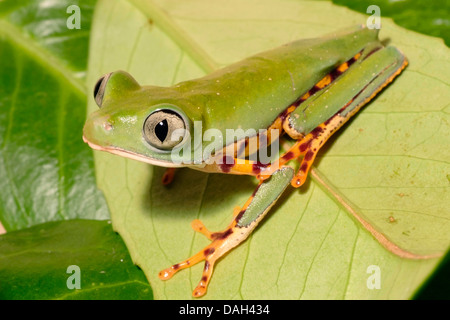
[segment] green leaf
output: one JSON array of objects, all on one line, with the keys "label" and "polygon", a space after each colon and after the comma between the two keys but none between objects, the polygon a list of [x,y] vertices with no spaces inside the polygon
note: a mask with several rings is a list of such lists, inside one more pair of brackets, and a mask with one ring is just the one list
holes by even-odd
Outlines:
[{"label": "green leaf", "polygon": [[0,219],[6,230],[16,230],[47,221],[75,218],[108,219],[109,215],[104,198],[97,188],[95,182],[92,152],[82,141],[81,134],[86,112],[86,87],[82,78],[86,69],[87,51],[91,18],[95,1],[84,1],[81,7],[83,20],[82,29],[69,30],[66,25],[67,14],[66,9],[73,1],[24,1],[1,1],[0,6],[0,117],[0,186],[2,191],[0,195]]},{"label": "green leaf", "polygon": [[[28,230],[24,228],[48,221],[82,218],[103,220],[110,217],[103,194],[96,187],[92,151],[82,142],[82,129],[86,115],[86,86],[84,80],[86,72],[90,27],[95,0],[73,1],[9,0],[0,2],[0,188],[0,220],[9,233],[0,238],[0,297],[6,299],[152,299],[152,292],[142,272],[134,266],[123,243],[106,222],[80,221],[41,224]],[[73,264],[79,265],[82,273],[82,290],[69,290],[65,284],[70,274],[66,274],[67,267]],[[65,25],[69,15],[66,9],[71,5],[79,5],[81,12],[81,29],[70,29]]]},{"label": "green leaf", "polygon": [[377,5],[380,9],[382,24],[384,17],[391,17],[394,21],[398,25],[415,31],[434,36],[443,38],[447,46],[450,46],[450,20],[449,16],[450,8],[450,3],[445,0],[425,1],[427,0],[404,0],[400,1],[382,0],[362,0],[358,1],[344,0],[333,0],[334,4],[344,5],[350,8],[370,16],[373,12],[367,13],[367,8],[372,5]]},{"label": "green leaf", "polygon": [[[0,237],[0,299],[71,299],[152,299],[152,292],[143,273],[132,263],[126,248],[119,235],[113,233],[109,221],[81,220],[69,220],[71,221],[50,222],[42,224],[23,230],[10,232]],[[70,266],[78,267],[78,271],[73,271]],[[80,283],[80,290],[72,286]]]},{"label": "green leaf", "polygon": [[[217,263],[206,299],[326,299],[405,299],[410,297],[432,271],[449,245],[450,229],[448,212],[449,130],[449,51],[441,41],[400,28],[385,18],[381,35],[403,51],[411,63],[405,72],[332,139],[320,155],[310,181],[299,190],[290,190],[278,201],[271,214],[248,240]],[[367,16],[324,2],[298,1],[231,1],[225,6],[220,1],[129,1],[100,1],[95,15],[89,62],[88,83],[91,87],[102,74],[120,69],[129,71],[142,84],[168,85],[201,75],[255,53],[298,38],[314,37],[348,26],[365,23]],[[229,224],[234,206],[243,204],[251,194],[255,183],[252,178],[179,170],[171,187],[163,187],[160,182],[164,169],[102,153],[95,153],[98,183],[108,199],[114,227],[122,235],[134,259],[146,274],[158,299],[188,299],[200,279],[202,266],[195,266],[164,282],[157,277],[159,271],[190,256],[203,248],[209,242],[190,228],[190,221],[199,217],[210,230],[221,230]],[[381,289],[368,289],[371,266],[377,266],[381,272]],[[93,99],[89,101],[90,111],[96,108]]]},{"label": "green leaf", "polygon": [[[0,18],[3,22],[13,26],[20,30],[21,36],[26,38],[29,43],[33,43],[44,49],[66,69],[73,73],[73,77],[85,77],[88,53],[90,28],[96,0],[65,0],[53,1],[31,0],[5,0],[0,3]],[[67,13],[67,8],[73,5],[80,7],[81,29],[69,29],[67,26],[67,20],[72,13]]]}]

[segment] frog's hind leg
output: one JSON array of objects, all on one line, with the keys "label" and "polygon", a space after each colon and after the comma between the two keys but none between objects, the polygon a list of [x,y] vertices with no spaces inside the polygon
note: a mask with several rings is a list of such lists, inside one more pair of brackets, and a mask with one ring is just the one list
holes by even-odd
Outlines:
[{"label": "frog's hind leg", "polygon": [[[324,81],[322,85],[329,85],[329,92],[341,93],[340,98],[332,100],[327,94],[328,91],[323,92],[319,98],[327,98],[329,103],[334,105],[329,109],[338,111],[327,120],[317,126],[304,136],[301,129],[302,125],[298,122],[304,109],[298,109],[289,114],[284,123],[283,127],[286,128],[294,122],[294,127],[287,131],[290,136],[298,140],[289,151],[282,155],[278,161],[273,167],[275,168],[291,160],[304,156],[301,161],[299,170],[291,182],[292,187],[300,187],[305,181],[308,173],[320,149],[331,136],[338,130],[355,114],[399,74],[406,66],[408,62],[402,54],[396,49],[392,47],[387,47],[371,53],[367,55],[367,59],[360,62],[355,68],[347,71],[333,82]],[[260,172],[260,179],[266,178],[272,169],[270,167]],[[352,83],[358,83],[358,87],[353,90],[347,90],[349,81]],[[299,135],[296,137],[296,131]]]},{"label": "frog's hind leg", "polygon": [[298,171],[291,181],[291,185],[297,188],[303,185],[306,180],[309,171],[320,149],[332,135],[340,129],[358,110],[356,108],[350,112],[344,113],[347,106],[343,108],[328,120],[321,124],[304,137],[298,141],[273,164],[257,176],[258,179],[263,180],[270,177],[271,171],[278,167],[283,166],[289,161],[302,157]]},{"label": "frog's hind leg", "polygon": [[[366,79],[367,83],[357,94],[351,92],[347,94],[347,103],[341,106],[340,110],[327,120],[314,129],[301,140],[297,143],[298,151],[305,156],[301,162],[300,168],[290,184],[295,187],[300,187],[305,181],[312,164],[319,150],[332,135],[336,132],[354,115],[366,104],[372,99],[402,71],[408,63],[402,54],[394,48],[388,47],[373,54],[373,56],[377,55],[383,58],[384,63],[376,66],[361,64],[361,70],[370,69],[369,80]],[[335,86],[338,88],[342,84],[336,81]]]},{"label": "frog's hind leg", "polygon": [[309,171],[320,149],[325,143],[351,116],[343,117],[338,113],[327,121],[321,124],[307,135],[304,139],[295,144],[293,148],[297,148],[299,154],[303,155],[298,172],[292,180],[291,185],[297,188],[303,185],[306,180]]},{"label": "frog's hind leg", "polygon": [[291,146],[277,161],[261,171],[256,177],[261,181],[262,181],[270,177],[273,171],[280,167],[284,166],[288,162],[302,157],[298,171],[291,181],[291,185],[297,188],[303,185],[306,180],[309,171],[320,149],[325,143],[354,113],[348,113],[344,115],[339,112],[328,120],[321,124],[304,137]]},{"label": "frog's hind leg", "polygon": [[181,270],[192,266],[204,260],[205,262],[201,280],[193,292],[193,297],[199,297],[205,294],[213,272],[214,266],[218,259],[245,240],[251,233],[265,216],[292,179],[294,175],[293,169],[289,167],[284,167],[274,173],[270,179],[260,182],[251,196],[246,202],[242,208],[235,209],[232,221],[228,227],[220,232],[212,232],[206,229],[204,225],[198,220],[193,220],[192,225],[194,230],[203,234],[212,241],[211,243],[193,256],[162,271],[158,274],[161,280],[168,280],[177,272]]}]

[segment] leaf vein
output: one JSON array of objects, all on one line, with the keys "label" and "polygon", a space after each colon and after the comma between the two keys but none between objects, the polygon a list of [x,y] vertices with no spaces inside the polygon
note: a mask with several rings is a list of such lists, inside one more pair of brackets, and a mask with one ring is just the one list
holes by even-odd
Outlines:
[{"label": "leaf vein", "polygon": [[285,262],[289,246],[294,237],[297,233],[298,228],[302,220],[307,209],[313,194],[315,186],[313,186],[304,208],[300,217],[297,222],[293,232],[292,233],[286,244],[283,256],[280,265],[278,269],[278,273],[275,282],[278,289],[279,278],[280,278],[281,271]]},{"label": "leaf vein", "polygon": [[305,278],[302,289],[298,297],[299,301],[302,297],[304,293],[306,288],[306,284],[313,265],[327,238],[330,233],[331,230],[336,223],[337,220],[340,214],[340,210],[338,208],[338,213],[337,213],[335,218],[331,224],[330,225],[325,234],[325,235],[321,241],[319,246],[316,251],[313,257],[306,273]]}]

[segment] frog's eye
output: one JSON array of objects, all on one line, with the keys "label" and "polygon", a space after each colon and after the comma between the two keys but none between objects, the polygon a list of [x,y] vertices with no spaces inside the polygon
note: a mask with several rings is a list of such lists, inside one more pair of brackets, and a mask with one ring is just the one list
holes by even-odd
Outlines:
[{"label": "frog's eye", "polygon": [[108,102],[106,101],[112,101],[121,99],[127,94],[140,89],[141,88],[137,81],[129,74],[127,72],[119,70],[119,71],[112,72],[105,75],[98,80],[94,88],[94,98],[97,105],[101,108]]},{"label": "frog's eye", "polygon": [[145,140],[152,146],[160,150],[171,150],[182,141],[186,133],[186,128],[187,126],[184,117],[183,117],[175,111],[170,109],[166,109],[164,110],[158,110],[150,114],[144,122],[143,133]]},{"label": "frog's eye", "polygon": [[94,88],[94,95],[95,101],[100,108],[102,107],[102,103],[106,85],[112,73],[109,73],[100,78],[97,82]]}]

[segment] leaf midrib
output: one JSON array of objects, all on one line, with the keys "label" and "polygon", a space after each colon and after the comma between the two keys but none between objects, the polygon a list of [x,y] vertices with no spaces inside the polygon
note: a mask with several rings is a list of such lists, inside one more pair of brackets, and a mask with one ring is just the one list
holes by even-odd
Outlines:
[{"label": "leaf midrib", "polygon": [[180,27],[166,14],[166,12],[151,1],[147,1],[144,3],[139,0],[127,0],[132,5],[144,15],[160,27],[162,31],[178,45],[182,51],[186,52],[207,74],[219,68],[219,64],[205,51]]},{"label": "leaf midrib", "polygon": [[412,259],[416,260],[421,259],[427,259],[438,258],[442,256],[442,253],[421,254],[417,254],[404,249],[398,246],[388,238],[373,225],[365,219],[363,214],[361,213],[361,209],[350,201],[342,192],[334,187],[318,169],[313,168],[310,173],[310,178],[321,187],[324,192],[334,201],[339,205],[339,207],[346,211],[349,216],[354,218],[360,228],[363,228],[367,231],[386,249],[392,253],[402,258]]}]

